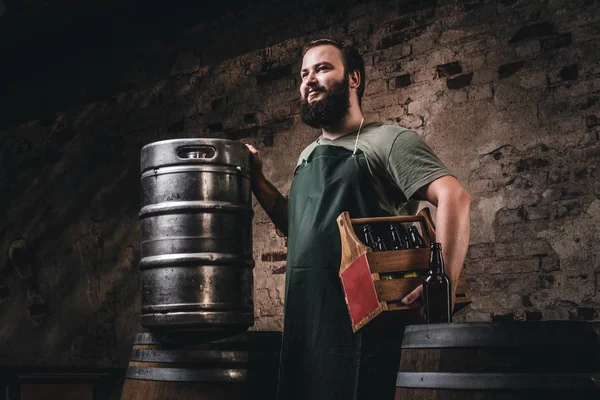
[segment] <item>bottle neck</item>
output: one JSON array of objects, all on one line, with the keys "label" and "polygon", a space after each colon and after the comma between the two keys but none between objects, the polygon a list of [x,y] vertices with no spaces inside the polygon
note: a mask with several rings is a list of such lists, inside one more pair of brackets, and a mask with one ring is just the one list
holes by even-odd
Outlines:
[{"label": "bottle neck", "polygon": [[437,243],[433,243],[431,247],[430,264],[429,262],[430,271],[435,274],[438,275],[444,274],[444,263],[441,250],[441,245]]},{"label": "bottle neck", "polygon": [[441,275],[445,273],[443,264],[441,265],[439,265],[431,269],[437,275]]}]

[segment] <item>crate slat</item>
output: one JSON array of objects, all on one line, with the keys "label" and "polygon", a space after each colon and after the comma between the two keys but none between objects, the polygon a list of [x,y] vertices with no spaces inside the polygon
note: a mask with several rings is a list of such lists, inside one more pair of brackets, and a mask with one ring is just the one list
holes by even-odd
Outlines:
[{"label": "crate slat", "polygon": [[406,250],[396,250],[375,252],[371,252],[367,254],[369,265],[373,273],[382,273],[400,271],[423,270],[428,270],[429,266],[430,249],[408,249]]}]

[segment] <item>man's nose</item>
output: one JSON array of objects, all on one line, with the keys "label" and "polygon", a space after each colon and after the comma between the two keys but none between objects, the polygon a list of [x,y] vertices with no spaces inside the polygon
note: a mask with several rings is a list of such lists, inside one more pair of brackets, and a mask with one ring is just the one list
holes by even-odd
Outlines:
[{"label": "man's nose", "polygon": [[314,72],[310,72],[306,77],[306,85],[311,86],[315,86],[318,82],[316,78],[316,74]]}]

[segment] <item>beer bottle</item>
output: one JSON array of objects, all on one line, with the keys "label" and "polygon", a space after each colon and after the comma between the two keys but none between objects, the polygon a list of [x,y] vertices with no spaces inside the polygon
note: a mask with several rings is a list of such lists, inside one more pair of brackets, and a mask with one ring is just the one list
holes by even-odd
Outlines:
[{"label": "beer bottle", "polygon": [[451,290],[450,281],[444,271],[444,265],[440,243],[432,243],[430,247],[431,250],[428,275],[423,282],[423,293],[427,323],[447,323],[451,322]]},{"label": "beer bottle", "polygon": [[414,247],[411,242],[408,231],[404,236],[404,240],[406,247],[406,249],[413,249]]},{"label": "beer bottle", "polygon": [[376,242],[376,246],[379,251],[386,251],[387,249],[387,247],[381,236],[378,236]]},{"label": "beer bottle", "polygon": [[393,223],[390,223],[391,239],[391,245],[393,250],[398,250],[405,249],[406,247],[403,241],[402,236],[397,225]]},{"label": "beer bottle", "polygon": [[419,233],[416,227],[415,226],[411,226],[410,228],[409,226],[409,239],[411,242],[411,248],[416,248],[414,249],[422,248],[426,248],[426,245],[424,240]]},{"label": "beer bottle", "polygon": [[377,251],[379,249],[377,249],[375,241],[373,237],[372,230],[371,226],[369,224],[365,224],[364,226],[363,224],[363,241],[366,246],[370,247],[373,251]]}]

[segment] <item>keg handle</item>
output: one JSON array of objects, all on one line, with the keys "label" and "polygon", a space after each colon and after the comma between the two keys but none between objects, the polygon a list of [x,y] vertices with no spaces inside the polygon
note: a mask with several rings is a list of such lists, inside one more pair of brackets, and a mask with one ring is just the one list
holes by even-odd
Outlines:
[{"label": "keg handle", "polygon": [[199,145],[194,145],[192,146],[183,146],[179,148],[177,153],[179,158],[184,159],[213,159],[216,155],[216,150],[213,146]]}]

